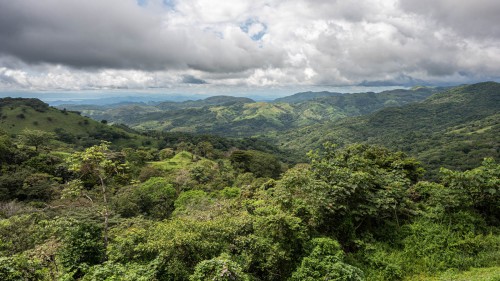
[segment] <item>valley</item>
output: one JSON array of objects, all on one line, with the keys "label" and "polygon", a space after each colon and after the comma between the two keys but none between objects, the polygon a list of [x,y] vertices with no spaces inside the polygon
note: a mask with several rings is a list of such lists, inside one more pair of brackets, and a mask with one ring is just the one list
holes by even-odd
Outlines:
[{"label": "valley", "polygon": [[289,280],[321,280],[328,278],[343,280],[441,280],[477,277],[481,280],[496,280],[500,265],[499,205],[500,181],[500,83],[485,82],[475,84],[441,88],[421,87],[372,93],[305,92],[267,102],[257,102],[248,98],[221,96],[178,102],[126,103],[103,105],[63,105],[51,107],[37,99],[0,98],[0,280],[213,280]]}]

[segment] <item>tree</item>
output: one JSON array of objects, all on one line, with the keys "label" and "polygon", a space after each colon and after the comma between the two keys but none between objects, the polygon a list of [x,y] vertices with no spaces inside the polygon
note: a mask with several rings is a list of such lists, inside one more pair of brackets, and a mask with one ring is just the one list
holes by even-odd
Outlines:
[{"label": "tree", "polygon": [[351,241],[358,234],[365,231],[371,231],[382,225],[399,225],[402,220],[413,213],[413,203],[410,198],[409,190],[418,179],[423,172],[418,162],[411,158],[406,157],[403,153],[394,153],[382,147],[363,145],[358,144],[339,149],[334,145],[326,143],[323,150],[316,151],[309,154],[311,161],[310,167],[303,167],[290,170],[277,185],[277,195],[283,199],[282,205],[313,224],[321,223],[317,229],[321,231],[332,231],[341,242]]},{"label": "tree", "polygon": [[24,255],[17,255],[9,257],[0,257],[0,280],[7,281],[32,280],[45,280],[46,275],[43,267],[41,263],[37,260],[29,258]]},{"label": "tree", "polygon": [[329,238],[316,238],[311,241],[313,248],[309,255],[302,260],[301,264],[292,275],[291,281],[310,281],[331,280],[354,281],[359,281],[364,280],[363,272],[358,268],[345,263],[343,261],[345,255],[339,243]]},{"label": "tree", "polygon": [[114,159],[113,154],[108,147],[108,142],[103,142],[99,145],[95,145],[82,152],[76,152],[69,158],[70,170],[75,172],[80,176],[79,179],[70,182],[65,190],[65,194],[76,196],[83,195],[94,204],[94,199],[88,194],[84,194],[85,184],[91,190],[97,191],[100,195],[102,199],[102,204],[103,210],[99,212],[103,216],[104,224],[103,232],[104,238],[104,246],[107,247],[108,241],[108,222],[110,214],[108,199],[108,186],[119,183],[126,183],[128,166]]},{"label": "tree", "polygon": [[9,163],[14,153],[13,149],[13,145],[10,138],[7,134],[0,130],[0,167],[5,163]]},{"label": "tree", "polygon": [[440,183],[426,182],[419,182],[414,188],[416,197],[425,208],[427,213],[437,214],[448,219],[456,214],[464,211],[476,213],[485,219],[490,225],[497,225],[500,221],[500,164],[498,164],[491,158],[485,158],[481,166],[467,171],[455,171],[443,168],[440,170],[441,178]]},{"label": "tree", "polygon": [[44,173],[33,173],[27,177],[24,181],[22,188],[16,192],[17,198],[31,200],[44,200],[46,201],[52,198],[54,191],[56,183],[51,175]]},{"label": "tree", "polygon": [[481,166],[474,169],[462,172],[445,169],[441,169],[442,179],[443,184],[453,193],[460,195],[462,207],[471,207],[477,211],[486,218],[493,224],[498,224],[500,220],[500,164],[498,164],[491,158],[485,158]]},{"label": "tree", "polygon": [[268,205],[263,201],[272,202],[263,195],[262,199],[247,207],[251,214],[252,226],[253,231],[247,235],[238,237],[235,241],[234,254],[240,257],[239,262],[245,271],[255,276],[257,280],[283,280],[293,272],[302,255],[303,246],[309,237],[306,229],[299,218],[282,211],[278,206]]},{"label": "tree", "polygon": [[239,265],[230,259],[229,255],[223,255],[209,260],[205,260],[197,264],[194,272],[189,278],[190,281],[202,281],[206,280],[223,281],[246,281],[250,280],[248,276],[244,273]]},{"label": "tree", "polygon": [[240,169],[244,172],[249,172],[253,173],[257,177],[263,177],[278,178],[282,172],[282,168],[281,164],[278,159],[274,155],[258,151],[250,150],[236,150],[231,154],[230,159],[231,163],[236,169]]},{"label": "tree", "polygon": [[161,161],[166,160],[172,158],[174,155],[175,157],[175,151],[171,148],[165,148],[159,151],[159,157]]},{"label": "tree", "polygon": [[105,248],[102,244],[101,235],[102,228],[94,223],[90,222],[79,222],[74,225],[70,226],[65,232],[62,240],[63,244],[59,254],[62,262],[67,271],[71,272],[76,279],[81,278],[85,273],[89,266],[99,264],[105,256]]},{"label": "tree", "polygon": [[176,197],[176,191],[166,179],[161,177],[152,177],[138,187],[135,191],[136,196],[139,198],[138,204],[141,211],[155,218],[163,219],[169,217],[174,208],[174,201]]},{"label": "tree", "polygon": [[202,157],[208,158],[212,158],[214,153],[214,149],[212,144],[211,143],[207,141],[203,141],[203,142],[198,143],[195,148],[195,153],[198,155]]},{"label": "tree", "polygon": [[325,216],[326,203],[330,200],[327,196],[328,195],[329,185],[323,181],[316,178],[311,170],[310,164],[299,164],[287,171],[283,176],[281,180],[277,181],[274,191],[274,197],[277,201],[284,209],[289,211],[299,217],[311,227],[317,227],[322,224]]},{"label": "tree", "polygon": [[201,190],[190,190],[181,193],[174,203],[175,209],[174,214],[178,216],[182,214],[188,215],[193,213],[193,212],[206,210],[212,202],[212,200],[205,191]]},{"label": "tree", "polygon": [[51,140],[55,138],[55,135],[52,133],[39,130],[24,129],[20,135],[19,136],[20,139],[23,144],[29,146],[34,146],[36,151],[43,145],[45,145]]}]

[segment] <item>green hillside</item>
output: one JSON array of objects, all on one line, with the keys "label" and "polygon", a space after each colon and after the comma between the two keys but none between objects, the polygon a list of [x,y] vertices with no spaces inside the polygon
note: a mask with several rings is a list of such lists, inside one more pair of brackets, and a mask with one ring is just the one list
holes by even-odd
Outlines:
[{"label": "green hillside", "polygon": [[341,93],[324,91],[320,92],[315,92],[310,91],[306,92],[303,92],[294,94],[290,96],[283,97],[275,99],[273,102],[278,103],[297,103],[306,101],[319,98],[326,97],[339,96],[344,95]]},{"label": "green hillside", "polygon": [[76,143],[80,145],[91,145],[100,142],[100,140],[106,140],[118,144],[128,143],[134,145],[141,145],[142,142],[147,142],[146,138],[132,132],[128,132],[120,128],[101,123],[80,115],[78,112],[57,109],[49,106],[38,99],[10,98],[2,98],[0,101],[0,129],[11,135],[16,135],[22,132],[26,129],[50,132],[54,133],[57,139],[63,142],[70,143]]},{"label": "green hillside", "polygon": [[186,151],[181,151],[171,158],[166,160],[159,161],[155,161],[148,163],[153,167],[163,171],[170,172],[183,168],[187,167],[194,162],[194,156],[190,153]]},{"label": "green hillside", "polygon": [[390,107],[366,116],[342,119],[337,122],[302,128],[278,137],[284,147],[299,149],[308,149],[319,147],[323,142],[328,141],[339,144],[346,144],[356,142],[363,142],[383,145],[390,148],[407,152],[421,160],[431,169],[435,169],[441,166],[452,168],[467,169],[478,165],[484,157],[499,158],[500,130],[500,84],[492,82],[482,83],[454,88],[434,95],[425,101],[401,107]]},{"label": "green hillside", "polygon": [[250,136],[265,135],[284,131],[289,129],[333,121],[347,117],[367,114],[386,107],[398,106],[423,100],[440,89],[422,87],[410,90],[395,90],[378,93],[366,93],[344,94],[326,92],[312,93],[314,92],[299,93],[286,98],[278,99],[272,102],[255,102],[250,99],[225,96],[218,96],[196,101],[189,101],[178,103],[171,102],[161,103],[155,106],[138,104],[118,106],[67,106],[73,110],[78,110],[96,120],[106,120],[117,123],[122,123],[139,130],[158,130],[174,132],[208,133],[226,136]]},{"label": "green hillside", "polygon": [[72,111],[78,111],[84,116],[90,117],[94,120],[99,121],[105,120],[121,124],[128,124],[133,123],[137,116],[140,116],[145,114],[157,112],[161,112],[161,110],[154,106],[143,104],[136,103],[134,104],[104,105],[61,105],[56,108],[63,109],[68,109]]},{"label": "green hillside", "polygon": [[190,100],[182,102],[163,102],[157,105],[157,108],[164,110],[178,109],[189,108],[198,108],[206,106],[226,106],[236,104],[252,103],[254,102],[251,98],[240,97],[226,96],[220,95],[222,96],[215,96],[209,97],[205,99],[199,100]]}]

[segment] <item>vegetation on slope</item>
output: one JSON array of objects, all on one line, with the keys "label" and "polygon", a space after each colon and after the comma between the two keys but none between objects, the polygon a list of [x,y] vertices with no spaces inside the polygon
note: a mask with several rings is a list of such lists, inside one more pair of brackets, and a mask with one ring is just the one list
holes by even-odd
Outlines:
[{"label": "vegetation on slope", "polygon": [[[106,142],[84,148],[75,140],[68,140],[69,147],[53,141],[53,132],[28,128],[14,132],[0,131],[0,280],[326,280],[497,280],[500,257],[500,165],[494,158],[487,158],[468,170],[440,169],[430,181],[422,180],[425,171],[420,162],[404,153],[369,144],[347,144],[340,146],[328,142],[308,154],[308,160],[289,169],[281,162],[275,146],[267,144],[260,139],[229,139],[216,136],[158,132],[147,132],[159,144],[139,147],[130,139],[124,139],[122,146],[111,146]],[[456,89],[433,97],[422,103],[401,108],[386,109],[365,118],[345,119],[339,123],[344,127],[330,133],[344,133],[345,142],[356,140],[364,126],[378,124],[380,132],[385,133],[398,129],[401,136],[411,127],[423,134],[448,132],[468,137],[476,135],[485,136],[497,128],[497,84],[486,83]],[[395,121],[393,115],[404,121],[410,121],[402,112],[422,113],[410,120],[431,122],[411,126]],[[429,140],[438,155],[449,148],[437,137]],[[33,110],[48,110],[45,105],[34,100]],[[25,107],[27,100],[15,100],[12,108]],[[471,145],[468,154],[482,153],[479,147]],[[498,137],[491,134],[490,145],[498,145]],[[310,137],[315,137],[317,128],[308,128]],[[375,138],[379,135],[369,130],[363,133]],[[438,119],[442,117],[462,118],[458,121]],[[340,135],[330,134],[331,139],[341,140]],[[298,136],[296,142],[307,140]]]},{"label": "vegetation on slope", "polygon": [[79,113],[65,110],[61,110],[51,107],[37,99],[7,98],[2,98],[0,101],[0,128],[10,134],[17,135],[27,129],[54,133],[56,139],[62,142],[83,145],[90,145],[98,143],[102,140],[112,141],[116,144],[123,143],[139,145],[148,140],[137,133],[128,132],[120,128],[107,125],[79,115]]},{"label": "vegetation on slope", "polygon": [[[31,166],[39,177],[24,179],[22,190],[29,191],[32,197],[17,197],[18,201],[3,201],[0,205],[0,279],[5,280],[191,280],[318,280],[333,278],[344,280],[398,280],[450,275],[452,270],[455,277],[470,275],[469,271],[489,276],[500,263],[499,208],[500,165],[489,159],[478,168],[465,172],[443,170],[441,179],[436,182],[421,181],[422,169],[417,161],[401,153],[394,153],[380,147],[357,145],[339,149],[330,144],[310,155],[310,162],[290,169],[279,178],[273,179],[253,168],[249,161],[257,161],[255,167],[265,172],[270,161],[263,155],[253,153],[253,160],[240,153],[228,158],[209,159],[183,152],[173,156],[163,153],[164,157],[171,157],[176,164],[175,169],[159,170],[138,182],[131,166],[138,165],[144,169],[152,169],[147,161],[137,162],[138,150],[111,151],[105,144],[70,154],[70,160],[42,166]],[[5,159],[4,168],[22,167],[43,156],[45,152],[36,152],[23,160]],[[55,179],[50,171],[41,178],[42,169],[55,166],[68,172],[64,178]],[[21,148],[9,147],[15,156],[23,153]],[[479,270],[471,268],[490,267]]]},{"label": "vegetation on slope", "polygon": [[314,93],[310,92],[297,94],[287,98],[278,99],[273,102],[255,102],[249,99],[223,96],[210,97],[204,100],[178,103],[161,103],[154,107],[149,105],[148,106],[130,105],[118,107],[112,106],[98,110],[94,106],[84,107],[86,106],[67,107],[82,111],[86,115],[98,120],[105,119],[112,122],[123,123],[140,130],[160,130],[167,131],[216,134],[226,136],[261,136],[303,126],[333,121],[346,117],[367,114],[386,107],[401,105],[422,100],[439,90],[431,88],[420,88],[412,90],[396,90],[379,93],[368,93],[342,94],[326,92]]},{"label": "vegetation on slope", "polygon": [[436,94],[421,103],[416,103],[401,107],[390,107],[366,116],[342,119],[337,122],[314,126],[306,127],[278,136],[283,146],[301,150],[319,147],[324,141],[329,141],[339,144],[347,144],[355,142],[361,142],[384,145],[395,150],[402,150],[416,157],[424,163],[429,170],[436,171],[441,166],[463,170],[478,166],[484,157],[492,157],[498,159],[500,155],[499,145],[500,117],[498,110],[500,106],[500,84],[491,82],[454,88],[442,93]]}]

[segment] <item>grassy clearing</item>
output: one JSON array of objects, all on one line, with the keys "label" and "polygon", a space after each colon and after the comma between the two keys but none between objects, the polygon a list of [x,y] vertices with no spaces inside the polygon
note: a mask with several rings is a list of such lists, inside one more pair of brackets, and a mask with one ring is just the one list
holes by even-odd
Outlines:
[{"label": "grassy clearing", "polygon": [[10,133],[14,134],[18,134],[27,128],[53,132],[57,128],[63,129],[67,132],[76,135],[81,135],[84,133],[94,132],[98,130],[98,127],[102,127],[103,125],[90,119],[71,112],[66,112],[51,108],[48,109],[44,112],[35,111],[34,109],[28,106],[19,106],[14,108],[6,107],[2,108],[2,118],[0,122],[0,126]]},{"label": "grassy clearing", "polygon": [[178,152],[175,156],[170,159],[159,161],[149,162],[149,164],[153,167],[163,171],[170,172],[178,170],[187,167],[193,163],[193,155],[187,151]]},{"label": "grassy clearing", "polygon": [[438,276],[428,277],[430,276],[413,276],[405,280],[420,281],[500,281],[500,267],[490,267],[488,268],[473,268],[467,271],[461,271],[451,270],[444,273]]},{"label": "grassy clearing", "polygon": [[73,112],[55,109],[56,108],[47,107],[42,110],[37,110],[30,106],[22,104],[22,101],[15,104],[0,107],[0,129],[11,135],[18,135],[26,129],[34,130],[38,130],[55,133],[63,142],[70,143],[85,143],[89,140],[108,140],[119,146],[143,146],[147,139],[139,135],[127,132],[123,129],[107,125],[93,120]]}]

